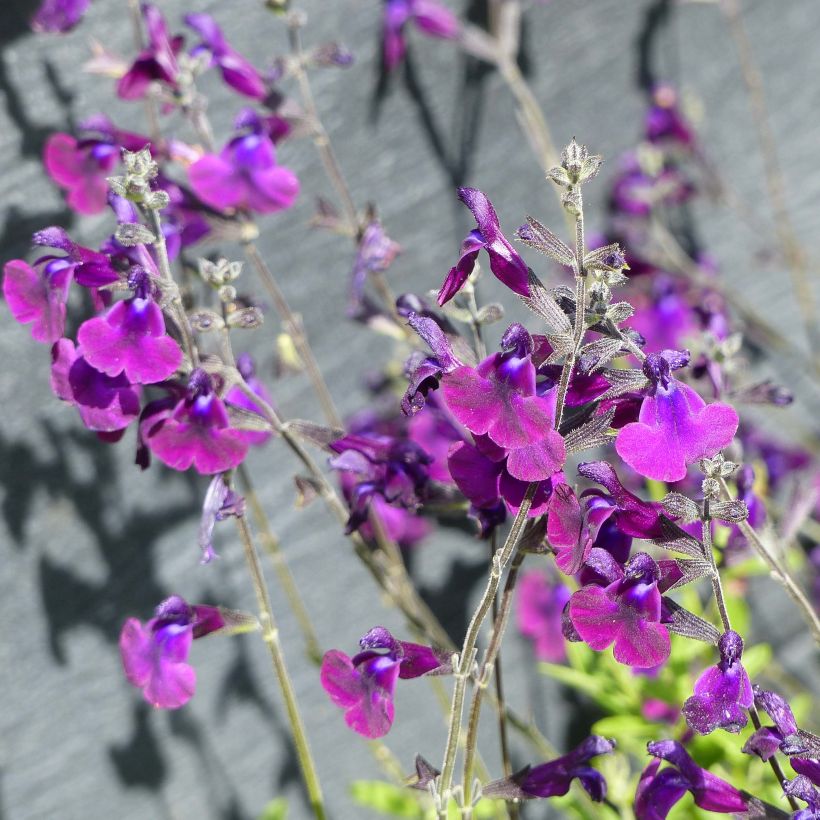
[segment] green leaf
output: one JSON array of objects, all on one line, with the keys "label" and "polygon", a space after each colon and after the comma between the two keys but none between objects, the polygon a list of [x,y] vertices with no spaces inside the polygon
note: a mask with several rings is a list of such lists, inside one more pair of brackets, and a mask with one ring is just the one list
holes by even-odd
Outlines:
[{"label": "green leaf", "polygon": [[760,674],[770,665],[772,657],[772,649],[768,644],[760,643],[744,649],[742,657],[742,663],[750,677],[753,679]]},{"label": "green leaf", "polygon": [[416,795],[409,789],[381,781],[371,781],[359,780],[352,783],[350,788],[352,797],[359,804],[380,814],[392,817],[409,818],[424,818],[424,811]]},{"label": "green leaf", "polygon": [[286,820],[287,814],[287,803],[284,798],[276,798],[268,803],[257,820]]}]

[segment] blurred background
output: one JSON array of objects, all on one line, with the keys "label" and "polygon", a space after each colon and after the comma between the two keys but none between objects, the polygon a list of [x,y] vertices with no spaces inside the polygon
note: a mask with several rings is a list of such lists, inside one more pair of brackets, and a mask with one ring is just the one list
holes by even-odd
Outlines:
[{"label": "blurred background", "polygon": [[[0,752],[0,816],[3,820],[68,819],[97,817],[250,820],[275,796],[287,798],[294,818],[307,817],[282,709],[262,643],[250,637],[196,644],[191,655],[199,673],[196,698],[180,712],[153,712],[123,678],[115,641],[126,616],[145,618],[168,593],[253,610],[253,594],[232,527],[218,533],[219,562],[201,567],[195,536],[206,480],[155,468],[143,474],[132,465],[132,439],[107,447],[81,427],[73,409],[52,397],[48,379],[49,354],[4,312],[0,327]],[[520,60],[560,146],[574,136],[607,159],[600,178],[589,186],[587,213],[592,229],[603,227],[607,189],[619,155],[639,139],[650,87],[667,81],[680,91],[694,116],[704,151],[751,221],[731,209],[701,199],[692,210],[691,229],[714,258],[727,285],[808,357],[812,356],[788,273],[778,256],[757,134],[732,37],[717,3],[655,0],[550,0],[525,10]],[[302,0],[308,46],[336,39],[356,55],[351,68],[316,72],[312,78],[318,106],[358,205],[375,202],[386,230],[405,249],[388,274],[394,291],[423,293],[440,284],[472,222],[454,194],[458,185],[471,184],[488,193],[509,233],[530,213],[558,229],[564,221],[515,119],[513,102],[497,75],[450,44],[409,34],[408,62],[389,77],[381,75],[381,7],[377,0]],[[31,232],[49,224],[65,225],[79,243],[93,246],[112,230],[109,214],[76,221],[41,166],[45,138],[96,112],[105,112],[123,128],[142,130],[143,107],[117,100],[110,82],[81,72],[94,39],[120,55],[132,55],[132,32],[125,1],[95,0],[83,25],[65,37],[33,36],[27,23],[38,3],[5,0],[0,11],[0,183],[2,260],[29,256]],[[308,227],[316,196],[330,190],[310,140],[287,141],[278,158],[298,174],[303,192],[295,208],[261,220],[260,246],[298,312],[341,412],[358,411],[369,401],[363,377],[383,363],[372,336],[345,318],[344,310],[353,253],[349,242]],[[820,174],[817,169],[820,98],[820,5],[814,0],[745,0],[742,17],[762,80],[793,223],[801,243],[816,257],[820,224]],[[250,458],[261,495],[324,645],[352,652],[360,635],[377,622],[402,632],[334,522],[318,504],[299,511],[291,475],[298,469],[289,452],[274,441]],[[318,671],[304,656],[296,625],[272,583],[282,636],[333,818],[367,817],[348,797],[349,781],[381,775],[363,740],[351,734],[319,685]],[[449,531],[421,546],[411,562],[425,596],[453,634],[459,636],[485,570],[486,545]],[[507,677],[510,701],[564,751],[589,722],[589,705],[532,671],[531,648],[511,631],[504,662],[523,671]],[[285,28],[256,0],[160,0],[173,31],[185,12],[213,13],[233,46],[260,68],[287,50]],[[817,666],[811,643],[780,589],[763,577],[753,614],[752,635],[776,645],[778,659],[791,674],[816,686]],[[391,747],[439,759],[446,729],[422,680],[399,688]],[[789,409],[761,411],[763,422],[790,436],[816,434],[820,402],[804,359],[790,353],[759,367],[793,390],[798,400]],[[306,379],[293,376],[273,383],[276,401],[286,417],[320,418]],[[227,136],[240,103],[209,76],[210,112],[220,143]],[[247,337],[264,376],[272,369],[274,317],[268,326]],[[485,0],[448,0],[449,7],[480,24],[487,14]],[[484,299],[511,302],[499,282],[487,278]],[[400,760],[409,773],[413,756]]]}]

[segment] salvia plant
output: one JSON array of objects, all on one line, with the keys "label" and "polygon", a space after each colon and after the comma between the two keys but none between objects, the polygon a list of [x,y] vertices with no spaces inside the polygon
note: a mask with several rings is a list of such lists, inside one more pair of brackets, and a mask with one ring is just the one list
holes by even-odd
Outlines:
[{"label": "salvia plant", "polygon": [[[182,709],[197,691],[190,645],[205,636],[258,633],[270,655],[313,817],[342,816],[348,810],[326,804],[307,735],[282,649],[304,642],[322,687],[351,732],[371,741],[379,759],[394,759],[393,780],[357,782],[353,798],[368,810],[405,817],[520,817],[530,803],[549,799],[564,816],[659,818],[724,814],[743,817],[820,818],[820,739],[807,696],[773,673],[770,648],[749,643],[748,578],[764,572],[785,589],[815,643],[820,641],[817,601],[817,476],[809,453],[781,442],[744,415],[747,404],[788,405],[792,395],[777,383],[749,381],[741,332],[767,326],[733,301],[705,249],[680,242],[665,216],[706,193],[712,167],[672,87],[656,87],[638,146],[616,164],[605,234],[588,231],[586,197],[604,161],[575,137],[556,155],[546,122],[516,63],[517,2],[503,2],[489,31],[463,21],[437,0],[385,0],[382,21],[383,71],[399,71],[411,39],[428,34],[496,67],[517,104],[521,123],[566,218],[556,226],[520,213],[521,227],[503,226],[487,192],[464,186],[456,193],[476,224],[444,266],[437,294],[393,293],[386,276],[400,249],[372,208],[356,205],[311,93],[312,72],[350,66],[353,56],[337,43],[303,45],[306,16],[268,0],[267,26],[285,32],[290,47],[263,72],[232,47],[214,17],[191,10],[182,21],[167,20],[158,4],[135,7],[136,47],[127,58],[99,50],[90,64],[119,99],[144,103],[145,130],[125,131],[101,113],[47,139],[44,169],[78,215],[107,213],[109,235],[96,247],[85,247],[56,225],[35,232],[31,258],[5,262],[3,288],[7,313],[50,350],[50,387],[102,443],[133,449],[136,468],[206,475],[197,541],[205,565],[216,557],[215,534],[234,527],[259,604],[255,615],[172,595],[150,612],[123,613],[119,645],[125,679],[156,709]],[[336,200],[321,199],[314,224],[335,233],[351,264],[346,314],[367,332],[392,340],[396,358],[372,384],[374,410],[340,419],[301,322],[255,243],[266,218],[295,204],[301,182],[287,164],[289,140],[313,138]],[[300,503],[327,506],[381,593],[405,618],[398,635],[377,624],[360,638],[339,627],[338,647],[323,651],[255,494],[247,454],[260,447],[296,455]],[[457,524],[492,546],[484,586],[464,634],[448,634],[413,584],[405,554]],[[555,749],[500,687],[502,645],[513,612],[540,671],[576,691],[598,715],[580,742]],[[445,746],[386,751],[392,724],[413,719],[394,707],[395,689],[435,682],[448,729]],[[277,369],[305,374],[317,396],[315,418],[287,419],[276,406],[276,386],[242,349],[247,332],[263,333],[277,322]],[[528,326],[513,321],[493,346],[486,328],[504,318],[501,304],[479,302],[480,272],[490,272],[531,313]],[[213,133],[199,79],[214,72],[236,97],[231,133]],[[46,0],[32,22],[38,32],[64,32],[80,23],[90,0]],[[487,767],[478,743],[481,720],[498,724],[501,768]],[[273,552],[280,584],[269,594],[256,540]],[[273,609],[292,606],[304,635],[280,634]],[[226,241],[240,244],[244,258],[225,259],[217,248]],[[792,473],[816,491],[790,495]],[[252,297],[252,276],[265,288],[266,304]]]}]

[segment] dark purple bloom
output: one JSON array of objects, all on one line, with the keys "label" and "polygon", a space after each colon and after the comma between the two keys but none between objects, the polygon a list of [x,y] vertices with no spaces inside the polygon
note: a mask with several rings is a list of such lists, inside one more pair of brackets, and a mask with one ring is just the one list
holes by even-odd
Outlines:
[{"label": "dark purple bloom", "polygon": [[738,426],[738,414],[729,405],[718,403],[707,405],[693,389],[671,376],[671,370],[686,364],[689,356],[673,351],[648,355],[643,369],[651,384],[650,394],[645,397],[641,406],[638,422],[628,424],[621,429],[616,440],[616,450],[626,463],[642,475],[654,480],[672,482],[684,479],[688,465],[702,458],[713,456],[732,441]]},{"label": "dark purple bloom", "polygon": [[383,52],[385,68],[389,71],[396,67],[404,57],[406,46],[404,36],[404,27],[411,19],[421,31],[431,36],[447,39],[453,39],[458,35],[459,29],[458,20],[452,12],[434,0],[385,0],[383,31]]},{"label": "dark purple bloom", "polygon": [[491,355],[474,368],[467,366],[458,367],[442,376],[442,394],[450,411],[456,419],[475,435],[487,435],[492,442],[507,451],[506,468],[510,475],[523,482],[546,480],[562,468],[566,455],[563,439],[554,429],[554,393],[548,396],[536,396],[535,382],[536,372],[531,360],[532,338],[521,325],[512,324],[501,340],[505,352]]},{"label": "dark purple bloom", "polygon": [[[722,813],[739,813],[747,811],[747,804],[740,792],[728,783],[698,766],[680,743],[671,739],[647,743],[648,753],[659,758],[648,765],[641,776],[638,786],[634,807],[636,820],[664,820],[671,809],[688,791],[692,793],[696,805],[705,810]],[[659,772],[662,759],[673,765]]]},{"label": "dark purple bloom", "polygon": [[654,667],[664,662],[670,654],[670,641],[667,629],[661,622],[661,596],[658,586],[660,571],[654,560],[645,553],[638,553],[632,557],[623,570],[614,562],[615,579],[605,586],[588,584],[573,594],[570,600],[568,613],[572,624],[580,637],[593,649],[602,650],[614,643],[614,657],[618,662],[640,668]]},{"label": "dark purple bloom", "polygon": [[133,267],[129,279],[129,284],[134,290],[134,297],[116,303],[105,315],[87,320],[78,329],[78,341],[82,348],[85,359],[94,367],[109,376],[116,376],[123,372],[131,383],[150,384],[169,379],[182,363],[183,355],[179,345],[167,334],[162,310],[153,299],[149,274],[143,268]]},{"label": "dark purple bloom", "polygon": [[227,626],[225,611],[213,606],[191,606],[179,596],[171,596],[157,607],[153,618],[143,624],[135,618],[129,618],[123,626],[120,636],[119,645],[126,676],[130,683],[142,689],[145,699],[154,707],[174,709],[181,707],[193,696],[196,682],[196,672],[187,662],[192,640],[223,629]]},{"label": "dark purple bloom", "polygon": [[645,124],[645,132],[648,140],[655,143],[672,142],[684,147],[689,148],[694,145],[695,135],[680,110],[678,96],[674,88],[667,85],[661,85],[653,90],[653,102],[646,115]]},{"label": "dark purple bloom", "polygon": [[183,40],[182,36],[169,37],[166,23],[160,11],[156,6],[146,3],[141,7],[148,36],[148,45],[137,57],[135,61],[125,74],[118,82],[117,93],[120,98],[129,100],[138,99],[144,96],[153,82],[161,82],[175,91],[179,74],[177,56],[182,48]]},{"label": "dark purple bloom", "polygon": [[264,81],[257,70],[241,55],[228,44],[221,30],[211,15],[203,13],[185,15],[185,23],[197,32],[202,39],[202,43],[193,49],[192,54],[209,53],[212,63],[218,66],[225,82],[241,94],[254,99],[263,100],[267,93]]},{"label": "dark purple bloom", "polygon": [[564,662],[566,656],[565,644],[562,630],[562,612],[571,595],[569,589],[558,581],[553,581],[541,572],[532,571],[523,575],[518,585],[517,612],[518,626],[521,633],[533,641],[536,659],[556,663]]},{"label": "dark purple bloom", "polygon": [[361,652],[351,658],[339,650],[331,650],[324,655],[321,668],[321,683],[333,702],[345,710],[345,721],[354,731],[368,738],[382,737],[390,730],[394,716],[393,696],[397,679],[413,678],[430,673],[445,674],[450,671],[449,659],[445,653],[429,647],[396,640],[384,627],[376,627],[360,639]]},{"label": "dark purple bloom", "polygon": [[228,486],[224,474],[217,474],[210,482],[204,501],[198,536],[198,541],[202,554],[201,564],[208,563],[218,557],[213,547],[213,531],[216,523],[230,517],[242,517],[245,512],[245,499]]},{"label": "dark purple bloom", "polygon": [[606,781],[602,775],[587,763],[594,757],[612,752],[615,747],[615,742],[594,734],[569,753],[552,761],[534,767],[528,766],[510,777],[491,782],[482,788],[483,797],[511,799],[545,798],[564,795],[568,792],[572,781],[577,778],[583,787],[594,801],[600,802],[605,799],[607,791]]},{"label": "dark purple bloom", "polygon": [[189,179],[194,193],[206,204],[219,210],[247,209],[260,213],[270,213],[290,207],[297,197],[300,183],[292,171],[277,164],[275,146],[270,136],[266,133],[261,120],[249,126],[244,118],[242,128],[249,127],[251,131],[234,137],[219,154],[206,154],[189,167]]},{"label": "dark purple bloom", "polygon": [[[250,354],[244,353],[238,356],[236,362],[237,368],[249,388],[263,401],[273,407],[273,399],[267,387],[256,375],[255,364]],[[242,390],[235,385],[225,394],[225,401],[257,415],[264,416],[261,407],[256,403]],[[249,444],[264,444],[271,436],[271,432],[262,430],[246,430],[242,432]]]},{"label": "dark purple bloom", "polygon": [[755,704],[759,710],[765,712],[774,721],[774,726],[764,726],[754,732],[749,738],[743,748],[743,752],[757,755],[767,761],[778,750],[790,756],[792,764],[796,764],[805,757],[817,757],[816,751],[820,746],[820,740],[799,728],[789,705],[781,696],[774,692],[765,690],[756,685],[753,689]]},{"label": "dark purple bloom", "polygon": [[516,293],[525,296],[529,296],[529,272],[527,266],[502,233],[497,215],[488,198],[481,191],[471,188],[459,188],[459,196],[471,211],[476,220],[478,228],[470,233],[464,241],[459,261],[450,271],[438,294],[438,304],[443,305],[452,298],[462,287],[473,270],[479,251],[485,248],[490,260],[490,269],[499,280]]},{"label": "dark purple bloom", "polygon": [[346,492],[351,510],[347,526],[348,533],[354,531],[367,521],[372,499],[377,496],[390,504],[415,512],[421,504],[429,477],[428,468],[431,458],[414,442],[387,435],[366,434],[351,434],[329,445],[336,454],[329,462],[333,468],[353,476],[355,482]]},{"label": "dark purple bloom", "polygon": [[31,324],[31,336],[38,342],[53,343],[62,337],[65,329],[66,305],[73,267],[67,261],[57,258],[39,266],[39,271],[22,260],[13,260],[6,263],[3,270],[3,294],[9,309],[16,321],[22,324]]},{"label": "dark purple bloom", "polygon": [[792,820],[818,820],[820,816],[820,792],[809,777],[803,775],[799,775],[784,785],[784,793],[807,803],[807,808],[792,814]]},{"label": "dark purple bloom", "polygon": [[90,4],[90,0],[43,0],[38,10],[31,21],[32,29],[37,32],[58,33],[65,33],[75,27],[81,20]]},{"label": "dark purple bloom", "polygon": [[125,429],[140,413],[140,403],[138,394],[123,373],[112,378],[92,367],[83,356],[81,348],[76,348],[70,339],[60,339],[52,347],[51,383],[53,391],[59,398],[76,406],[84,425],[89,429],[101,432],[111,432]]},{"label": "dark purple bloom", "polygon": [[63,256],[45,255],[34,262],[35,266],[47,265],[51,271],[53,262],[63,264],[70,268],[71,276],[78,284],[90,288],[98,288],[117,282],[120,278],[107,255],[79,245],[70,238],[63,228],[52,226],[37,232],[31,237],[34,245],[62,250],[67,255]]},{"label": "dark purple bloom", "polygon": [[747,723],[746,710],[751,707],[754,699],[750,680],[741,663],[743,641],[735,631],[727,631],[721,637],[718,646],[721,658],[719,664],[706,670],[695,683],[693,696],[687,699],[682,710],[689,726],[700,734],[708,734],[719,727],[737,734]]},{"label": "dark purple bloom", "polygon": [[232,427],[224,404],[215,391],[209,376],[203,370],[195,370],[191,374],[185,396],[178,401],[172,411],[166,413],[152,424],[146,435],[147,444],[151,451],[166,465],[176,470],[186,470],[192,466],[200,474],[213,474],[235,468],[243,461],[247,452],[248,444],[242,431]]},{"label": "dark purple bloom", "polygon": [[613,209],[628,216],[646,217],[658,206],[680,204],[690,198],[695,189],[679,168],[665,167],[654,173],[646,172],[636,155],[628,154],[621,163],[621,168],[613,186],[611,197]]}]

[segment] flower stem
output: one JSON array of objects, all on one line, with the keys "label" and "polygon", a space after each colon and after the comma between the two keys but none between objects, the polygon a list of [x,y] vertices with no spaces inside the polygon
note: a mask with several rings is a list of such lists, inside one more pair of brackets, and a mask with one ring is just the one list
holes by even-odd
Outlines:
[{"label": "flower stem", "polygon": [[[820,617],[787,568],[746,520],[738,524],[740,531],[767,565],[773,578],[781,584],[797,606],[808,626],[816,643],[820,646]],[[725,480],[721,478],[720,482],[723,495],[727,500],[731,500],[731,494]]]},{"label": "flower stem", "polygon": [[252,580],[260,613],[263,639],[268,647],[275,673],[281,689],[292,734],[310,805],[317,820],[325,820],[326,816],[321,789],[294,691],[287,669],[279,637],[278,629],[273,615],[269,595],[257,552],[254,545],[250,528],[244,517],[237,517],[236,521]]},{"label": "flower stem", "polygon": [[504,544],[494,555],[485,591],[471,619],[464,641],[455,672],[455,681],[443,768],[438,787],[438,793],[441,799],[440,818],[446,818],[447,808],[461,728],[465,692],[467,679],[471,675],[476,653],[476,644],[481,627],[490,610],[500,583],[501,576],[509,563],[520,539],[535,493],[538,487],[538,482],[532,482],[528,487]]}]

